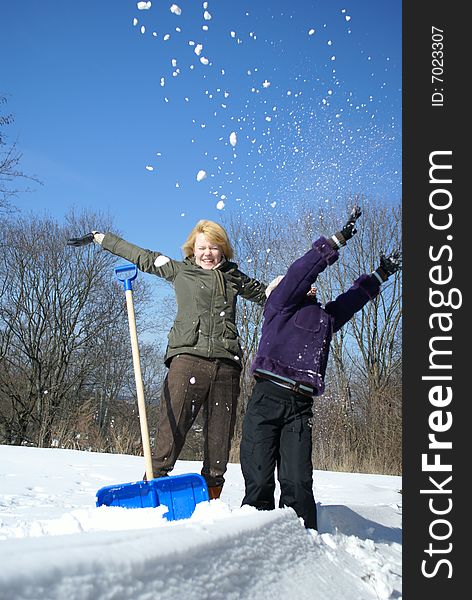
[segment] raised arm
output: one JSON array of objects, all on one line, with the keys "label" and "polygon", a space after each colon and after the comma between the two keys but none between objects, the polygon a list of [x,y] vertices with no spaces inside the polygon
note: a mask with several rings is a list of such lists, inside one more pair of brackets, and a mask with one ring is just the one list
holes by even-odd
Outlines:
[{"label": "raised arm", "polygon": [[247,300],[254,302],[262,306],[265,304],[267,297],[266,299],[265,291],[267,286],[263,283],[254,278],[252,278],[240,271],[241,281],[240,296]]},{"label": "raised arm", "polygon": [[94,242],[101,245],[104,249],[133,263],[142,271],[162,277],[169,281],[173,281],[179,269],[181,263],[170,258],[164,255],[159,252],[147,250],[126,241],[113,233],[108,233],[104,234],[97,231],[93,231],[79,238],[70,238],[67,242],[68,245],[75,247],[80,247]]},{"label": "raised arm", "polygon": [[270,300],[271,306],[278,310],[285,310],[289,311],[295,309],[306,296],[319,274],[336,261],[339,255],[337,250],[333,248],[328,239],[322,236],[314,242],[311,249],[304,255],[292,263],[287,272],[280,282],[270,295]]},{"label": "raised arm", "polygon": [[271,303],[277,310],[292,310],[303,300],[320,273],[337,260],[339,256],[338,252],[357,231],[355,227],[356,222],[362,213],[360,208],[356,205],[352,210],[346,223],[343,228],[328,239],[322,236],[314,242],[311,249],[303,256],[295,261],[289,268],[286,274],[271,295]]},{"label": "raised arm", "polygon": [[392,275],[402,268],[401,255],[400,250],[395,250],[388,256],[381,254],[379,267],[369,275],[367,274],[361,275],[347,291],[341,294],[334,300],[326,304],[325,309],[334,319],[333,332],[337,331],[371,300],[379,294],[381,285],[384,282]]}]

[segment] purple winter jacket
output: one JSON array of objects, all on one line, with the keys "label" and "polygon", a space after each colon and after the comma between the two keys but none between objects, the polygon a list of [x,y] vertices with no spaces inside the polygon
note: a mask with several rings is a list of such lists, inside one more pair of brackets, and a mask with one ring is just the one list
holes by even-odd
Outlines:
[{"label": "purple winter jacket", "polygon": [[339,257],[338,251],[332,248],[325,237],[320,237],[306,254],[293,263],[280,283],[271,293],[264,307],[264,319],[258,351],[251,370],[261,369],[312,387],[316,389],[316,395],[321,395],[324,390],[324,379],[332,335],[369,301],[378,295],[380,288],[379,280],[373,275],[361,275],[348,290],[323,307],[315,297],[308,297],[307,294],[320,273],[329,265],[333,264]]}]

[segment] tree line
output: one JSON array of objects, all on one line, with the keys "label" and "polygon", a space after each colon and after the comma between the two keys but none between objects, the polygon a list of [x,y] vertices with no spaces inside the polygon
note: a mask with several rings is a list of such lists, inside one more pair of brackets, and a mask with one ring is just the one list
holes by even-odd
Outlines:
[{"label": "tree line", "polygon": [[[61,223],[49,217],[27,216],[11,210],[10,201],[18,192],[14,184],[17,178],[27,178],[18,167],[21,156],[14,145],[8,146],[1,129],[12,121],[11,115],[2,115],[0,125],[0,444],[51,446],[95,451],[142,454],[125,300],[122,288],[112,274],[119,259],[93,245],[77,251],[66,246],[66,240],[95,226],[104,231],[116,231],[112,219],[93,212],[69,213]],[[334,336],[327,373],[326,393],[314,401],[313,436],[313,461],[316,469],[401,474],[402,435],[401,394],[402,377],[401,342],[402,312],[401,277],[400,273],[383,285],[383,292]],[[316,284],[321,302],[327,302],[346,289],[359,274],[376,269],[380,253],[401,247],[401,206],[383,201],[357,197],[346,199],[345,205],[327,208],[314,204],[297,205],[290,213],[271,218],[238,213],[228,216],[223,223],[231,236],[240,268],[249,275],[267,283],[303,254],[320,234],[329,235],[338,230],[354,201],[361,203],[363,210],[358,233],[340,254],[340,259],[323,273]],[[157,323],[169,330],[175,310],[172,288],[164,282],[156,283],[157,291],[146,277],[140,277],[134,291],[142,367],[151,437],[155,436],[155,414],[166,369],[163,364],[164,347],[156,333]],[[238,462],[242,420],[253,383],[250,366],[258,345],[263,314],[259,306],[239,300],[238,324],[244,355],[241,392],[231,460]],[[186,442],[181,459],[201,459],[202,428],[198,418]]]}]

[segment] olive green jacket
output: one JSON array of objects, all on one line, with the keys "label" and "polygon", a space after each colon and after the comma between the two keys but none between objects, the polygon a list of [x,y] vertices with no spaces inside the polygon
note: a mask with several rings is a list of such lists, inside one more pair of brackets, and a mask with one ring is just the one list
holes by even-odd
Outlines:
[{"label": "olive green jacket", "polygon": [[102,243],[104,249],[133,263],[142,271],[162,277],[173,284],[177,302],[177,314],[173,325],[168,335],[168,344],[164,361],[168,367],[173,356],[184,353],[210,358],[223,358],[230,359],[241,365],[242,353],[235,321],[237,296],[263,305],[266,299],[265,292],[265,285],[241,272],[235,263],[225,260],[216,269],[206,270],[196,264],[193,257],[179,261],[171,259],[158,252],[143,249],[128,242],[111,233],[106,233]]}]

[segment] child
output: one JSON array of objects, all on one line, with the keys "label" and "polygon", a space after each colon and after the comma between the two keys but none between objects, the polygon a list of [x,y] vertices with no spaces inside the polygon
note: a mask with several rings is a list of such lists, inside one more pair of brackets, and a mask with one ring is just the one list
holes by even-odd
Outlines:
[{"label": "child", "polygon": [[264,510],[274,509],[274,472],[276,465],[281,490],[280,505],[292,507],[303,520],[306,528],[317,529],[316,506],[312,488],[312,433],[310,423],[313,399],[324,392],[324,378],[332,335],[369,301],[378,295],[382,283],[401,268],[401,254],[397,250],[389,256],[381,255],[379,267],[371,274],[360,275],[351,288],[323,307],[318,300],[312,286],[321,272],[338,259],[338,252],[356,232],[355,223],[361,214],[360,208],[355,207],[343,229],[328,239],[320,237],[308,252],[290,266],[285,276],[276,278],[267,288],[261,339],[252,369],[256,382],[244,416],[240,456],[241,467],[245,481],[245,495],[242,503]]}]

